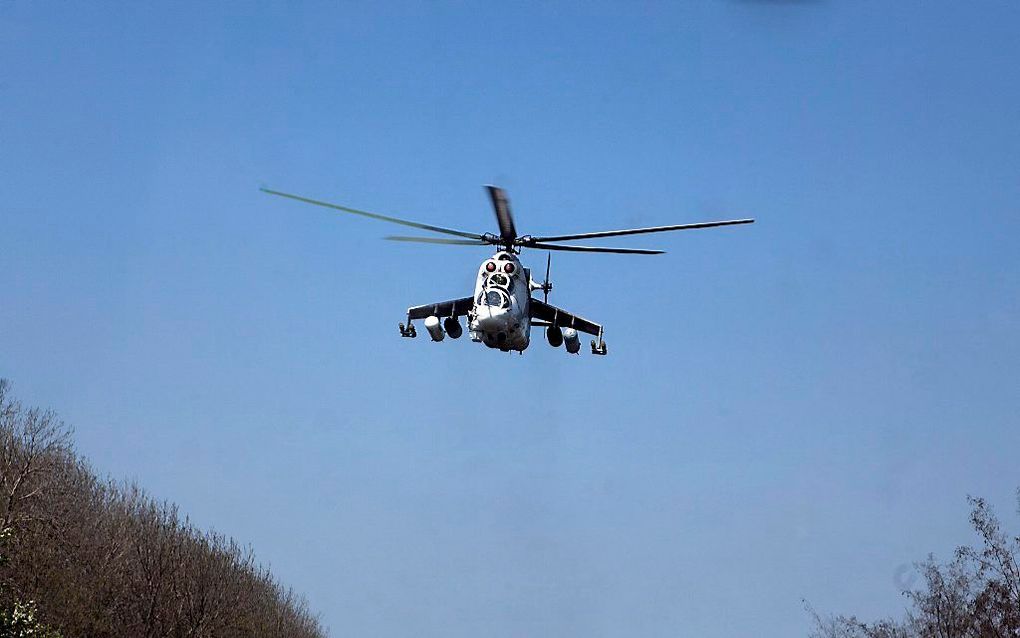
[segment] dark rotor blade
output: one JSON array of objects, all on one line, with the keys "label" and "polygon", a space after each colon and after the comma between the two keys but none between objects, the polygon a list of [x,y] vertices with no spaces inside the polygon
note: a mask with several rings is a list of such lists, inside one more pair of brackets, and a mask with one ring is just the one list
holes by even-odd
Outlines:
[{"label": "dark rotor blade", "polygon": [[382,239],[393,241],[453,245],[466,245],[481,246],[486,245],[489,243],[481,240],[457,239],[436,238],[428,237],[392,236],[387,236]]},{"label": "dark rotor blade", "polygon": [[496,216],[500,231],[500,235],[502,240],[507,243],[512,242],[517,238],[514,222],[510,209],[509,201],[504,190],[498,187],[490,185],[486,185]]},{"label": "dark rotor blade", "polygon": [[556,250],[582,252],[612,253],[623,254],[662,254],[666,251],[661,250],[645,249],[615,248],[550,244],[538,242],[531,242],[526,244],[520,244],[524,247],[529,248],[537,248],[549,250]]},{"label": "dark rotor blade", "polygon": [[440,227],[397,218],[355,209],[335,204],[272,190],[265,188],[259,188],[262,192],[341,211],[425,230],[473,239],[481,239],[482,235],[458,230]]},{"label": "dark rotor blade", "polygon": [[596,232],[554,236],[534,237],[534,241],[559,241],[597,238],[626,235],[650,233],[707,228],[722,226],[753,223],[755,219],[739,219],[733,220],[705,222],[666,226],[650,227]]}]

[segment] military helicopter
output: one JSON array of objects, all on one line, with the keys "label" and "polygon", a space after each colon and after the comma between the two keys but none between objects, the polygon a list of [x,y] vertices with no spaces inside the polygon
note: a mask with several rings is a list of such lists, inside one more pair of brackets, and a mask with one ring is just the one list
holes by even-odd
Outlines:
[{"label": "military helicopter", "polygon": [[[518,235],[505,190],[488,184],[486,188],[495,213],[500,234],[466,232],[364,211],[288,193],[262,188],[265,193],[332,209],[455,237],[387,236],[386,240],[448,245],[495,246],[498,250],[479,266],[473,296],[410,307],[407,313],[407,323],[398,324],[401,337],[413,338],[418,335],[412,321],[422,319],[432,341],[441,342],[447,334],[455,340],[464,334],[459,317],[466,317],[470,340],[504,352],[517,351],[522,354],[529,345],[531,327],[545,327],[547,342],[553,347],[564,345],[567,352],[577,354],[580,349],[579,331],[592,335],[591,352],[597,355],[608,354],[602,326],[549,304],[551,253],[547,254],[545,280],[537,283],[531,276],[531,271],[520,263],[517,255],[525,248],[555,251],[652,255],[663,254],[662,250],[599,247],[563,244],[558,242],[682,230],[687,230],[753,223],[754,219],[741,219],[549,236]],[[544,293],[541,301],[531,296],[536,290]]]}]

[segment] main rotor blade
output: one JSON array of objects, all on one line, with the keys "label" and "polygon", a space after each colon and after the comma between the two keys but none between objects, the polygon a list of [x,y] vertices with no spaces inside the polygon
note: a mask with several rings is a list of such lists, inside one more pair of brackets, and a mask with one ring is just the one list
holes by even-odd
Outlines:
[{"label": "main rotor blade", "polygon": [[387,236],[382,239],[393,241],[453,245],[468,245],[479,246],[488,245],[488,242],[479,240],[459,239],[434,238],[430,237],[395,236]]},{"label": "main rotor blade", "polygon": [[260,188],[262,192],[307,203],[367,217],[430,231],[473,239],[481,239],[482,235],[402,219],[355,209],[331,203],[268,189]]},{"label": "main rotor blade", "polygon": [[517,236],[508,198],[504,190],[498,187],[490,185],[486,185],[496,216],[500,231],[500,235],[503,241],[509,243],[515,240]]},{"label": "main rotor blade", "polygon": [[755,219],[738,219],[733,220],[705,222],[676,225],[628,229],[554,236],[534,237],[534,241],[557,241],[598,238],[615,236],[661,232],[707,228],[722,226],[753,223]]},{"label": "main rotor blade", "polygon": [[550,250],[556,250],[582,252],[612,253],[623,254],[664,254],[664,250],[644,249],[616,248],[597,247],[568,245],[550,244],[539,242],[532,242],[520,245],[527,248],[536,248]]}]

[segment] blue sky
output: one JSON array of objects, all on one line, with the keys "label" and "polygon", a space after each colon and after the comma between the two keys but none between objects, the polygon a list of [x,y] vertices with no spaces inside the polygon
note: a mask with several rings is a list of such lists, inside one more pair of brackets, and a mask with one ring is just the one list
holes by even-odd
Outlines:
[{"label": "blue sky", "polygon": [[[167,5],[0,3],[0,372],[28,402],[54,407],[75,426],[78,446],[100,472],[131,479],[180,504],[198,525],[236,536],[301,593],[338,636],[804,636],[810,621],[801,604],[871,617],[900,613],[903,565],[968,541],[966,494],[986,495],[1014,527],[1020,402],[1020,74],[1019,5],[1013,2],[702,2],[676,4],[252,3]],[[467,295],[484,249],[393,244],[377,239],[399,228],[263,196],[260,185],[482,233],[495,229],[483,183],[506,187],[521,231],[540,235],[754,215],[756,225],[604,242],[669,250],[661,257],[554,254],[552,302],[605,324],[610,357],[570,357],[537,341],[523,357],[502,355],[466,341],[400,340],[396,327],[408,305]],[[525,252],[525,262],[540,265],[546,255]]]}]

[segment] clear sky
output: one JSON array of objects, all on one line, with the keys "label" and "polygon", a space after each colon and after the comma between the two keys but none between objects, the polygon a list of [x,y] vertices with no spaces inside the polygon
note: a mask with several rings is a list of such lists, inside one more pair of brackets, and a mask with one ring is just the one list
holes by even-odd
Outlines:
[{"label": "clear sky", "polygon": [[[0,369],[25,401],[52,407],[76,427],[78,446],[99,471],[130,479],[181,505],[196,524],[236,536],[308,600],[337,635],[454,637],[804,635],[810,622],[801,604],[873,618],[902,610],[903,565],[968,541],[966,494],[985,495],[1016,530],[1013,491],[1020,483],[1020,4],[1013,2],[705,2],[684,3],[410,3],[165,3],[0,2]],[[262,195],[260,185],[482,233],[496,229],[483,183],[506,187],[522,233],[564,233],[754,215],[757,225],[602,242],[669,250],[662,257],[554,254],[552,302],[606,325],[610,357],[569,356],[537,339],[522,358],[467,341],[400,340],[396,328],[407,306],[467,295],[485,249],[379,242],[396,227]],[[540,267],[546,254],[526,251],[524,261]]]}]

